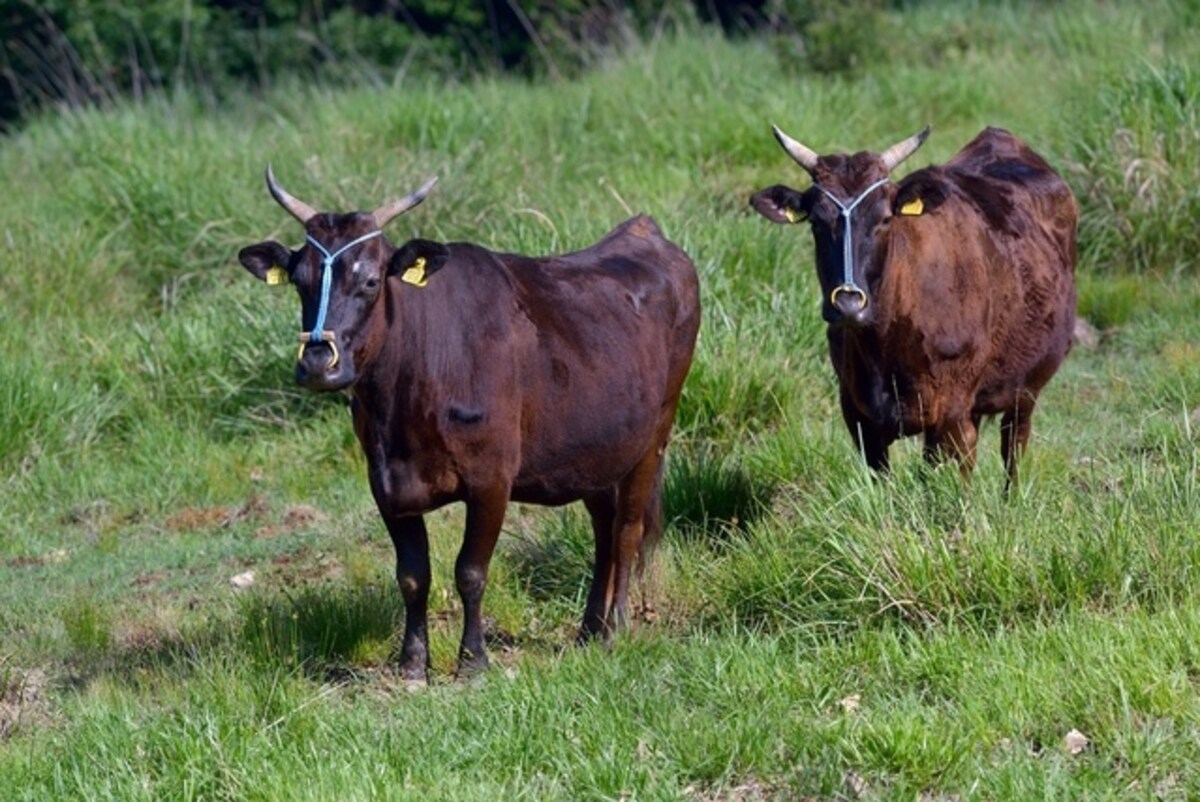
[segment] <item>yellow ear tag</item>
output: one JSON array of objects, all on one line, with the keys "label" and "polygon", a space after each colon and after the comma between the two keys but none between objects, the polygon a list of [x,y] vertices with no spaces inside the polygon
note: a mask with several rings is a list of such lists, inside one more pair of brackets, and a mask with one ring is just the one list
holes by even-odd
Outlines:
[{"label": "yellow ear tag", "polygon": [[922,214],[924,209],[923,201],[918,197],[902,206],[900,212],[902,215],[917,216]]},{"label": "yellow ear tag", "polygon": [[279,266],[272,266],[266,271],[265,278],[266,283],[271,286],[283,285],[288,283],[288,275],[285,269]]},{"label": "yellow ear tag", "polygon": [[418,287],[424,287],[427,283],[427,278],[425,274],[425,267],[426,261],[424,257],[418,257],[411,267],[406,269],[401,276],[401,280]]},{"label": "yellow ear tag", "polygon": [[796,223],[802,220],[801,214],[791,207],[784,207],[784,214],[790,223]]}]

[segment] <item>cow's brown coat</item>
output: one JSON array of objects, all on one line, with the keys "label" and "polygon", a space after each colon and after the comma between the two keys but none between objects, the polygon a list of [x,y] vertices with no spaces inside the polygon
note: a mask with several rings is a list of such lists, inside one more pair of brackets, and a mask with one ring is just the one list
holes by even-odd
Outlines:
[{"label": "cow's brown coat", "polygon": [[[830,294],[842,279],[842,224],[835,206],[817,186],[846,201],[888,174],[889,168],[873,153],[821,156],[808,168],[815,185],[803,193],[778,185],[755,194],[750,203],[774,222],[812,222],[831,360],[838,377],[843,418],[871,467],[886,472],[889,445],[901,436],[923,434],[928,458],[948,452],[959,459],[965,476],[973,468],[978,428],[983,416],[1001,415],[1001,449],[1011,481],[1016,479],[1018,455],[1027,445],[1036,398],[1069,351],[1074,324],[1077,205],[1068,186],[1041,157],[1007,131],[988,127],[946,164],[925,168],[877,189],[853,213],[855,278],[866,293],[862,309]],[[903,215],[902,209],[919,200],[920,213]]]},{"label": "cow's brown coat", "polygon": [[[466,503],[466,526],[454,576],[465,610],[458,670],[469,673],[486,666],[480,603],[493,550],[510,500],[553,506],[582,499],[592,517],[597,562],[580,632],[583,637],[609,633],[626,619],[631,566],[646,540],[661,531],[662,460],[699,326],[698,282],[692,261],[645,215],[624,222],[595,245],[575,253],[541,258],[494,252],[473,244],[412,240],[397,248],[380,236],[353,247],[336,261],[326,330],[336,333],[337,365],[326,343],[307,344],[297,366],[297,380],[314,389],[351,391],[355,432],[367,457],[371,489],[397,552],[397,577],[407,609],[400,670],[407,679],[424,679],[429,663],[426,625],[430,572],[424,513],[456,500]],[[301,298],[304,330],[312,328],[319,291],[320,257],[310,245],[294,252],[273,241],[243,248],[239,260],[261,279],[272,265],[284,265]],[[376,228],[378,214],[320,214],[273,188],[273,195],[305,224],[306,232],[331,252]],[[400,279],[423,258],[428,285],[419,288]]]}]

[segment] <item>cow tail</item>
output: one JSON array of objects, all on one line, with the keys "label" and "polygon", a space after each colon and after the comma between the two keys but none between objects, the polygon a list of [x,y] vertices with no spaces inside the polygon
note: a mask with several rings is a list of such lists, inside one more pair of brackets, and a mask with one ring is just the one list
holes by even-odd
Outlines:
[{"label": "cow tail", "polygon": [[666,459],[665,452],[658,465],[648,502],[643,518],[643,536],[639,546],[636,576],[642,602],[641,616],[644,621],[654,621],[657,617],[651,597],[651,589],[648,584],[653,584],[653,571],[651,571],[651,579],[648,583],[646,570],[648,566],[652,567],[654,554],[662,537],[664,526],[663,495]]}]

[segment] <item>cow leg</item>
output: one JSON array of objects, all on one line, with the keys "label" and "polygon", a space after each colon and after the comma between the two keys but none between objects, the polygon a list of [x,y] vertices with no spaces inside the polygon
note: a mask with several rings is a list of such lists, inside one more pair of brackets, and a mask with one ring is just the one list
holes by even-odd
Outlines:
[{"label": "cow leg", "polygon": [[490,562],[502,525],[508,501],[509,489],[505,484],[471,496],[467,502],[464,541],[455,564],[456,587],[463,605],[464,625],[458,660],[458,676],[463,677],[479,673],[488,667],[482,624],[482,599],[486,585]]},{"label": "cow leg", "polygon": [[978,430],[976,418],[963,417],[941,421],[933,427],[926,430],[924,452],[925,459],[932,464],[938,464],[947,456],[953,457],[958,461],[963,479],[969,479],[975,465]]},{"label": "cow leg", "polygon": [[1001,438],[1001,450],[1008,476],[1005,489],[1006,494],[1015,488],[1018,480],[1018,463],[1026,449],[1031,432],[1031,419],[1036,399],[1031,393],[1021,393],[1014,408],[1006,411],[1002,417],[1000,430]]},{"label": "cow leg", "polygon": [[405,628],[399,668],[401,677],[407,681],[422,682],[427,681],[429,666],[427,627],[427,603],[431,580],[427,532],[422,516],[384,516],[396,553],[396,578],[405,603]]},{"label": "cow leg", "polygon": [[890,469],[888,451],[891,441],[870,421],[859,414],[846,394],[842,393],[840,397],[842,411],[844,420],[858,449],[871,469],[880,474],[887,474]]},{"label": "cow leg", "polygon": [[633,564],[638,557],[643,536],[645,515],[654,487],[659,462],[662,458],[662,450],[656,447],[643,457],[633,470],[619,485],[615,526],[615,562],[612,601],[608,614],[608,627],[613,632],[624,628],[629,624],[628,605],[629,587]]},{"label": "cow leg", "polygon": [[599,635],[609,636],[606,621],[613,594],[615,564],[613,560],[614,529],[617,507],[617,488],[615,487],[584,499],[584,503],[591,517],[595,546],[595,564],[592,582],[578,638],[580,644]]}]

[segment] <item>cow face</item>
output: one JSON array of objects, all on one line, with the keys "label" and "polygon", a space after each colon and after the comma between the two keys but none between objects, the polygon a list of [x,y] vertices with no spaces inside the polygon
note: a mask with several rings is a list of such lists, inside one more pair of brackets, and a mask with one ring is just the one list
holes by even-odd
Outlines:
[{"label": "cow face", "polygon": [[[281,189],[268,168],[267,181],[272,195],[305,226],[306,244],[296,252],[272,240],[241,249],[238,259],[253,275],[271,284],[292,283],[300,297],[302,322],[296,368],[296,382],[315,390],[340,390],[354,383],[378,346],[387,279],[402,268],[395,249],[382,235],[382,225],[423,200],[436,179],[409,196],[372,213],[319,214]],[[421,282],[434,269],[422,270]]]},{"label": "cow face", "polygon": [[918,148],[928,134],[928,128],[880,154],[861,152],[852,156],[839,154],[820,156],[774,127],[775,135],[785,149],[812,177],[813,185],[803,193],[779,184],[755,193],[750,203],[761,214],[776,223],[809,222],[814,236],[817,270],[823,296],[822,311],[824,320],[831,325],[867,325],[873,317],[871,297],[880,280],[887,250],[887,238],[896,188],[887,178],[889,172]]}]

